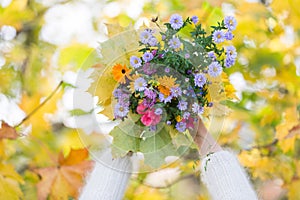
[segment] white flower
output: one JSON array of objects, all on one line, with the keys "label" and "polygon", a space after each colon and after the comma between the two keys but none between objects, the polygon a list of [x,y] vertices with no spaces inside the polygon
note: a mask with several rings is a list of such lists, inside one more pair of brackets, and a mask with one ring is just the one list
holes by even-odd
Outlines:
[{"label": "white flower", "polygon": [[2,26],[0,34],[1,34],[1,38],[4,40],[9,41],[15,38],[16,34],[16,29],[14,27],[6,25]]},{"label": "white flower", "polygon": [[180,175],[181,171],[180,173],[179,167],[175,167],[177,168],[167,168],[148,174],[145,180],[145,183],[153,187],[165,187],[177,180]]},{"label": "white flower", "polygon": [[69,84],[73,86],[77,89],[84,90],[82,91],[87,91],[91,84],[94,80],[91,78],[90,77],[94,70],[95,69],[91,68],[85,71],[81,70],[77,73],[70,71],[65,72],[65,73],[63,76],[63,80],[64,82]]},{"label": "white flower", "polygon": [[26,115],[24,111],[20,109],[16,102],[2,94],[0,94],[0,121],[3,121],[7,123],[8,125],[13,126],[17,125],[18,123],[22,121],[23,117],[24,119]]},{"label": "white flower", "polygon": [[5,8],[6,7],[10,5],[11,1],[12,0],[0,0],[0,3],[1,7]]},{"label": "white flower", "polygon": [[79,109],[86,112],[90,112],[94,107],[94,101],[93,96],[89,93],[82,90],[76,89],[67,89],[64,94],[62,98],[63,104],[66,109],[70,111],[73,110]]},{"label": "white flower", "polygon": [[98,112],[93,112],[89,114],[76,116],[71,116],[67,118],[63,121],[64,125],[71,128],[79,128],[83,130],[86,134],[90,134],[94,132],[96,133],[103,134],[109,134],[110,132],[118,123],[117,121],[112,121],[102,114],[98,114]]}]

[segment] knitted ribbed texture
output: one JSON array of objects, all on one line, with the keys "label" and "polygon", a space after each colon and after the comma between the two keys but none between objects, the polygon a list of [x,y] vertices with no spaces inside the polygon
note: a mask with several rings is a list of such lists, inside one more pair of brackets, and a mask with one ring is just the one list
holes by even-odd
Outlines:
[{"label": "knitted ribbed texture", "polygon": [[96,162],[95,166],[88,178],[87,183],[83,189],[81,195],[79,199],[82,200],[120,200],[122,199],[131,174],[132,169],[132,165],[129,157],[127,156],[123,158],[113,159],[110,151],[105,151],[100,158],[101,162],[100,161]]},{"label": "knitted ribbed texture", "polygon": [[219,151],[208,156],[201,161],[201,178],[203,182],[206,186],[213,200],[257,200],[257,196],[250,183],[245,172],[241,167],[237,159],[234,155],[227,151]]}]

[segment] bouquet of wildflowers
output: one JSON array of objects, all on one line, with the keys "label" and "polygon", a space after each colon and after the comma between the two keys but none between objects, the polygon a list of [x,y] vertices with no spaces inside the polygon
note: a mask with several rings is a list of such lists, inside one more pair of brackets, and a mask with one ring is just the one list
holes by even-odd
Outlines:
[{"label": "bouquet of wildflowers", "polygon": [[[139,32],[139,48],[136,53],[129,56],[128,63],[115,63],[111,68],[111,73],[117,84],[113,92],[112,108],[115,121],[120,119],[120,124],[111,131],[113,138],[113,149],[116,156],[120,156],[129,151],[146,153],[145,158],[151,160],[157,151],[164,152],[160,157],[177,154],[174,139],[174,135],[187,135],[196,129],[198,117],[203,113],[205,108],[214,106],[208,97],[208,87],[211,83],[210,79],[221,76],[223,69],[231,67],[235,62],[237,55],[236,49],[230,43],[234,36],[232,32],[236,27],[236,21],[234,17],[228,15],[222,22],[218,22],[216,26],[211,26],[211,32],[206,32],[196,16],[184,20],[179,14],[173,14],[170,19],[169,23],[165,23],[165,28],[153,29],[147,28]],[[162,163],[151,164],[158,167]]]}]

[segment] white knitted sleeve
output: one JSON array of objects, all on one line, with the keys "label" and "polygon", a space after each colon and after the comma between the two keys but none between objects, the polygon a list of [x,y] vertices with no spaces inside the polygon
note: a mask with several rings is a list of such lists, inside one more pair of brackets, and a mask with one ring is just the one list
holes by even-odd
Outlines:
[{"label": "white knitted sleeve", "polygon": [[123,158],[113,159],[110,151],[105,151],[100,158],[96,163],[94,168],[88,178],[87,182],[82,191],[79,200],[120,200],[123,198],[126,187],[132,172],[132,164],[130,158],[127,156]]},{"label": "white knitted sleeve", "polygon": [[246,173],[239,163],[236,157],[231,153],[227,151],[220,151],[209,155],[202,160],[201,165],[201,177],[202,181],[206,186],[213,200],[257,200],[257,196],[248,179]]}]

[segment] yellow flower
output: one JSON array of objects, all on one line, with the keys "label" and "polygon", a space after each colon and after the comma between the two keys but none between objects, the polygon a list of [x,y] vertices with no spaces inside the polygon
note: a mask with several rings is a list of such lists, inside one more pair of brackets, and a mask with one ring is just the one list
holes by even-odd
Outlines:
[{"label": "yellow flower", "polygon": [[175,117],[177,118],[175,118],[177,122],[180,122],[181,120],[181,116],[179,115],[177,116]]},{"label": "yellow flower", "polygon": [[166,96],[169,96],[171,92],[170,89],[173,87],[178,87],[179,85],[175,83],[176,79],[176,78],[171,77],[173,76],[167,77],[169,76],[165,76],[157,78],[157,80],[159,83],[158,90],[163,94]]},{"label": "yellow flower", "polygon": [[115,80],[121,83],[125,83],[125,76],[127,76],[128,77],[131,70],[126,67],[126,65],[117,64],[113,66],[112,72],[114,80]]}]

